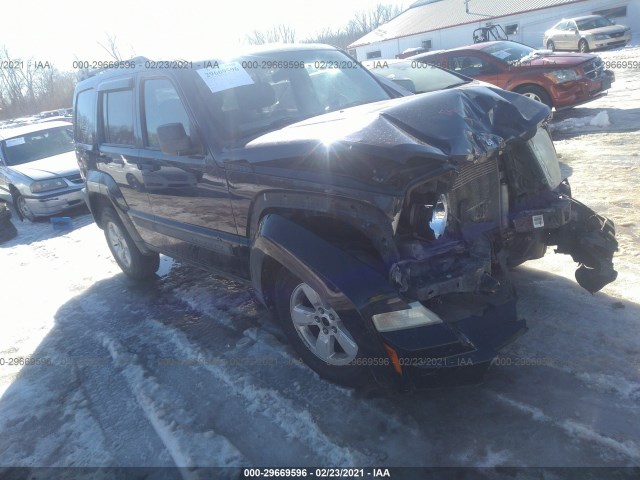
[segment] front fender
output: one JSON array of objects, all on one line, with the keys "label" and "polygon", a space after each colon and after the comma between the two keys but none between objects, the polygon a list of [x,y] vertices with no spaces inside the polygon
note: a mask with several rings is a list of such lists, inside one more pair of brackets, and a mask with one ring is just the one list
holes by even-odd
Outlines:
[{"label": "front fender", "polygon": [[271,258],[303,280],[322,295],[334,309],[343,311],[354,309],[365,319],[370,319],[373,314],[409,308],[407,304],[400,298],[385,276],[351,255],[294,222],[278,214],[268,214],[261,221],[252,245],[250,263],[252,282],[255,290],[263,296],[262,273],[266,257]]}]

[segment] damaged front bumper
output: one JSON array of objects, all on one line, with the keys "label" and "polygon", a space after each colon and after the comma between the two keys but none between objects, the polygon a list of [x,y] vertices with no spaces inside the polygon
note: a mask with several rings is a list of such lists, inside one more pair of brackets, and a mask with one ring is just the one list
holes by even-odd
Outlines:
[{"label": "damaged front bumper", "polygon": [[516,299],[512,297],[502,303],[488,306],[475,313],[460,308],[460,299],[444,298],[440,305],[432,309],[448,320],[440,324],[382,333],[383,341],[393,365],[402,389],[406,390],[467,385],[480,383],[501,348],[514,340],[527,330],[526,321],[517,319],[516,306]]}]

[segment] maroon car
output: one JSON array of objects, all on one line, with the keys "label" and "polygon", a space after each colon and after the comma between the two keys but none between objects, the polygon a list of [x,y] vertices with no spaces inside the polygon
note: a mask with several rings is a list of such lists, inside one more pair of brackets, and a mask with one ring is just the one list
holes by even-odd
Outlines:
[{"label": "maroon car", "polygon": [[431,54],[419,54],[410,59],[443,67],[464,75],[496,85],[504,89],[517,92],[546,104],[557,109],[572,107],[592,100],[606,93],[615,79],[613,72],[605,69],[602,61],[598,56],[591,54],[555,53],[548,51],[540,51],[519,43],[508,41],[496,41],[476,44]]}]

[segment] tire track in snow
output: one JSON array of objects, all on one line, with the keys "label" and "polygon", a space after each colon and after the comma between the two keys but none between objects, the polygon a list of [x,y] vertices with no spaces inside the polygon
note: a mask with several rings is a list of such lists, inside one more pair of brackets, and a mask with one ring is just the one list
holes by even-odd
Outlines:
[{"label": "tire track in snow", "polygon": [[533,420],[544,423],[547,423],[561,429],[570,436],[577,436],[584,440],[591,441],[637,461],[640,460],[640,447],[634,442],[629,440],[622,442],[597,432],[588,426],[570,419],[564,420],[555,419],[543,412],[540,408],[517,401],[510,398],[503,394],[493,393],[492,396],[505,405],[530,415]]},{"label": "tire track in snow", "polygon": [[[200,478],[199,472],[191,467],[209,464],[213,453],[219,466],[233,467],[247,464],[246,458],[224,437],[217,434],[212,430],[202,433],[190,431],[183,432],[175,419],[169,422],[165,418],[164,411],[176,411],[176,406],[170,402],[161,400],[162,388],[149,375],[140,364],[136,355],[129,353],[123,345],[106,334],[97,334],[98,339],[109,352],[115,365],[120,367],[121,371],[138,403],[156,432],[169,452],[176,466],[181,467],[180,474],[184,480],[196,480]],[[235,472],[229,471],[229,476]]]},{"label": "tire track in snow", "polygon": [[336,443],[322,431],[311,414],[303,409],[274,389],[257,386],[254,378],[234,372],[228,367],[222,367],[214,363],[209,355],[188,340],[184,333],[171,327],[155,321],[147,320],[157,334],[170,343],[187,357],[196,359],[196,363],[204,369],[225,386],[230,395],[235,395],[245,399],[249,413],[257,413],[269,418],[272,423],[285,432],[288,437],[304,442],[319,457],[317,462],[321,464],[342,465],[363,465],[367,463],[367,456],[360,452]]}]

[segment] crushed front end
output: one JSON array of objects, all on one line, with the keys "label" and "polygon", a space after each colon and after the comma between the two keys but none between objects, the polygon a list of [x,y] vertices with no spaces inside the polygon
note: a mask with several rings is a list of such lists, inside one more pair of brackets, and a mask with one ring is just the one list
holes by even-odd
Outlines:
[{"label": "crushed front end", "polygon": [[[374,315],[373,320],[396,371],[407,388],[478,383],[501,348],[526,330],[526,322],[517,318],[515,293],[509,274],[510,269],[528,260],[541,258],[549,246],[556,246],[556,252],[568,254],[579,264],[576,274],[576,281],[592,294],[617,278],[612,259],[617,247],[613,223],[572,198],[568,181],[562,178],[554,146],[546,124],[547,108],[520,96],[507,103],[503,98],[480,96],[473,92],[449,96],[452,103],[447,110],[451,128],[459,118],[463,120],[462,142],[448,144],[449,168],[414,180],[409,187],[395,227],[395,239],[400,259],[389,268],[390,281],[412,308]],[[391,113],[394,123],[410,129],[411,118]],[[432,132],[423,130],[423,141],[433,144]]]}]

